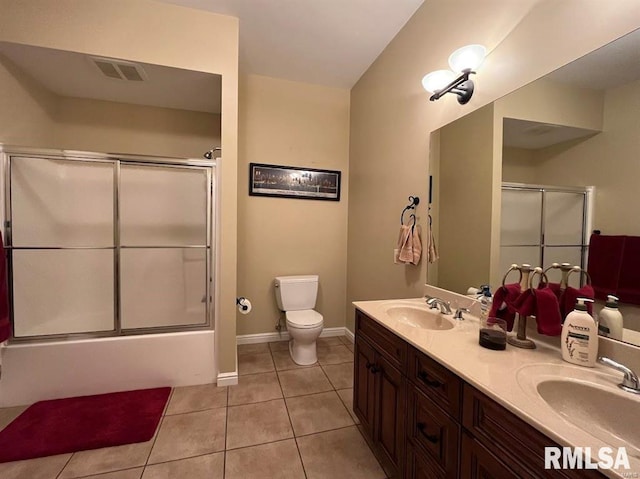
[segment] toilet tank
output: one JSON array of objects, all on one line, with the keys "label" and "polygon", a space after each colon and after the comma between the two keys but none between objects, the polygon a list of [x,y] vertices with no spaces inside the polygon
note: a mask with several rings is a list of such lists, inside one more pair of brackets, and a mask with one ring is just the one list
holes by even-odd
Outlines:
[{"label": "toilet tank", "polygon": [[319,275],[305,275],[303,276],[283,276],[275,278],[275,290],[277,302],[279,309],[283,311],[292,311],[313,309],[316,303]]}]

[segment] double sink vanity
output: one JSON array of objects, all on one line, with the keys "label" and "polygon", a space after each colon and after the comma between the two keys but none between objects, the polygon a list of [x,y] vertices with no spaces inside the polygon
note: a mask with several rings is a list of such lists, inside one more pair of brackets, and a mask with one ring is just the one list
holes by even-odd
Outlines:
[{"label": "double sink vanity", "polygon": [[[538,336],[535,350],[519,349],[510,345],[502,352],[479,347],[478,304],[461,296],[452,306],[468,306],[472,313],[445,314],[438,308],[431,309],[423,299],[368,301],[356,302],[354,400],[354,409],[373,448],[390,476],[406,478],[556,478],[640,477],[640,395],[624,392],[618,387],[623,375],[607,367],[585,368],[564,363],[557,345]],[[618,448],[625,446],[630,469],[545,469],[545,447],[564,446],[589,448],[592,464],[599,461],[598,453],[601,447],[612,448],[611,459],[615,461]]]}]

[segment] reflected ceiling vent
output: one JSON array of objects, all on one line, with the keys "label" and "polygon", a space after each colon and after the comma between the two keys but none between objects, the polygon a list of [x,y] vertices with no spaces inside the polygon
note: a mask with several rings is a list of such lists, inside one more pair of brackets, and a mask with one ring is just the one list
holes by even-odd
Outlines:
[{"label": "reflected ceiling vent", "polygon": [[524,134],[535,136],[545,135],[556,130],[564,127],[560,125],[550,124],[537,124],[523,130]]},{"label": "reflected ceiling vent", "polygon": [[114,79],[140,82],[146,80],[147,76],[142,66],[133,62],[109,58],[99,57],[89,57],[90,61],[95,65],[104,76]]}]

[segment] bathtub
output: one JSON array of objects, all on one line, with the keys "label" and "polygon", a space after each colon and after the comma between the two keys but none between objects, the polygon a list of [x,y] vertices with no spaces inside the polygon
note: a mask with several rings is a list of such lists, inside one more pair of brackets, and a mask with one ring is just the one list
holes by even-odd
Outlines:
[{"label": "bathtub", "polygon": [[215,383],[217,374],[214,352],[214,330],[196,331],[103,338],[56,341],[27,344],[12,344],[1,347],[0,407],[5,407],[30,404],[42,400],[165,386],[184,386]]}]

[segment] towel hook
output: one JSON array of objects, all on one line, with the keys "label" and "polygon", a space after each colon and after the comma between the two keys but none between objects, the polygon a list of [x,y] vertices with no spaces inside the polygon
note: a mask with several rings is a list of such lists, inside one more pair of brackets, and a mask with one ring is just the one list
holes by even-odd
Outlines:
[{"label": "towel hook", "polygon": [[411,214],[410,216],[410,220],[412,217],[413,221],[413,224],[411,226],[412,230],[413,230],[416,224],[416,216],[415,214]]},{"label": "towel hook", "polygon": [[574,272],[579,272],[580,274],[580,280],[582,280],[582,276],[584,275],[585,276],[587,281],[586,285],[591,285],[591,278],[588,272],[580,267],[579,266],[575,266],[567,273],[567,278]]},{"label": "towel hook", "polygon": [[[404,213],[408,210],[414,209],[418,205],[420,201],[419,197],[415,196],[409,196],[408,199],[410,202],[410,204],[406,206],[403,210],[401,214],[401,225],[404,225]],[[414,223],[415,225],[415,221],[414,219]]]},{"label": "towel hook", "polygon": [[540,275],[539,285],[541,284],[540,283],[544,282],[544,284],[549,284],[548,279],[544,271],[540,267],[536,267],[531,274],[529,280],[529,288],[532,292],[534,290],[533,285],[533,281],[536,275]]},{"label": "towel hook", "polygon": [[513,271],[517,270],[519,273],[519,278],[518,283],[521,283],[523,274],[521,269],[520,268],[517,264],[512,264],[505,274],[502,280],[502,285],[504,288],[506,280],[510,272]]}]

